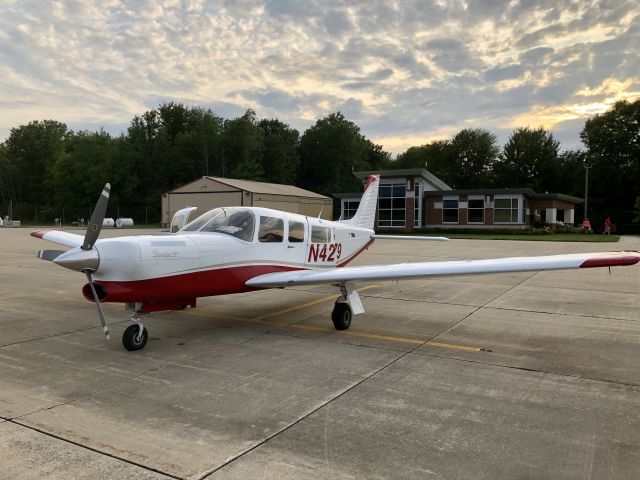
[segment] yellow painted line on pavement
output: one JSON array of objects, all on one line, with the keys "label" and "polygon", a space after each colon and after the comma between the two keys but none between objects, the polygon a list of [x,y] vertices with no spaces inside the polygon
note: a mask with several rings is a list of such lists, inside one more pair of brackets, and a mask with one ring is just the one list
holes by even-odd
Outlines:
[{"label": "yellow painted line on pavement", "polygon": [[[310,302],[292,307],[282,310],[274,312],[268,313],[268,314],[252,318],[251,320],[264,320],[264,319],[289,313],[311,307],[337,298],[335,294],[323,297]],[[370,285],[356,289],[360,292],[380,286],[379,285]]]},{"label": "yellow painted line on pavement", "polygon": [[[301,330],[363,338],[409,344],[431,346],[441,348],[473,352],[481,352],[483,349],[479,347],[447,343],[410,338],[392,336],[347,330],[339,331],[331,328],[266,320],[269,318],[289,313],[311,307],[331,300],[335,300],[335,294],[330,296],[326,296],[306,303],[252,318],[247,318],[213,312],[191,310],[183,312],[185,314],[204,317],[213,317],[232,320],[266,325],[283,328],[289,328]],[[357,290],[362,291],[373,288],[379,285],[370,285]]]}]

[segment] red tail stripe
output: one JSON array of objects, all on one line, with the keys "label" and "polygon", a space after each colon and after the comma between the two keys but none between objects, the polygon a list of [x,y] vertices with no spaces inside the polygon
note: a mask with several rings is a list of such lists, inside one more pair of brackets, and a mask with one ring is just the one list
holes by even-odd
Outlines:
[{"label": "red tail stripe", "polygon": [[372,183],[379,179],[380,176],[378,175],[370,175],[367,179],[364,191],[366,192]]},{"label": "red tail stripe", "polygon": [[624,255],[626,256],[592,258],[587,260],[580,265],[580,268],[607,267],[608,266],[625,266],[637,264],[640,260],[640,255]]}]

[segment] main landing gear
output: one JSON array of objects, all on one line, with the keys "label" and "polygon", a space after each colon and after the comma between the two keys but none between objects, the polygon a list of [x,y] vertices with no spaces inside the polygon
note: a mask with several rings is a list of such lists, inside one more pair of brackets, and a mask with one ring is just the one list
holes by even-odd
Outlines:
[{"label": "main landing gear", "polygon": [[357,290],[351,284],[347,283],[345,284],[340,284],[341,296],[336,300],[334,308],[332,312],[332,321],[336,330],[347,330],[351,324],[353,315],[364,313],[364,309]]},{"label": "main landing gear", "polygon": [[349,304],[341,299],[343,298],[341,296],[336,302],[333,310],[331,315],[334,326],[337,330],[346,330],[350,327],[352,319],[353,313],[351,308]]},{"label": "main landing gear", "polygon": [[148,340],[148,332],[140,320],[140,315],[142,313],[138,310],[133,310],[130,320],[135,323],[126,328],[123,334],[122,339],[123,346],[130,351],[135,351],[144,348]]}]

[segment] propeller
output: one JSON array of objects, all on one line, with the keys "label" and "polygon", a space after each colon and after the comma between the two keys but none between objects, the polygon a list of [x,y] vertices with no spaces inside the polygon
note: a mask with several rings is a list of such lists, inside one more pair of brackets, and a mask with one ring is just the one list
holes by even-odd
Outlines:
[{"label": "propeller", "polygon": [[110,192],[110,184],[106,183],[99,198],[88,225],[83,244],[81,248],[84,250],[91,250],[97,240],[101,230],[105,216]]},{"label": "propeller", "polygon": [[107,339],[110,339],[109,331],[101,304],[93,281],[92,274],[97,271],[100,264],[99,252],[94,247],[101,231],[108,203],[110,192],[110,184],[106,183],[103,189],[92,214],[84,237],[82,246],[73,248],[69,251],[51,250],[39,250],[38,257],[42,259],[51,261],[66,268],[76,271],[84,273],[87,279],[95,302],[97,307],[103,331]]},{"label": "propeller", "polygon": [[[82,250],[87,251],[92,250],[98,238],[101,231],[108,203],[110,192],[110,184],[106,183],[95,207],[88,225],[83,244],[81,247]],[[92,277],[92,273],[96,270],[98,265],[92,264],[81,270],[86,276],[97,308],[104,334],[109,341],[110,338],[109,331],[101,304],[98,297]]]},{"label": "propeller", "polygon": [[59,256],[67,252],[63,250],[39,250],[37,254],[38,258],[49,261],[52,261]]},{"label": "propeller", "polygon": [[93,281],[91,273],[91,268],[83,270],[87,278],[98,312],[100,319],[101,324],[103,328],[103,331],[107,339],[110,340],[110,336],[104,313],[101,306]]}]

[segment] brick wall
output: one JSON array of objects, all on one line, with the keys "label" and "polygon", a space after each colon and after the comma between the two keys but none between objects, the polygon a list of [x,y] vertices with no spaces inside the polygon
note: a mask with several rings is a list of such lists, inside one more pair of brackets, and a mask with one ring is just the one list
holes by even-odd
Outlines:
[{"label": "brick wall", "polygon": [[[468,221],[468,209],[466,208],[459,208],[458,213],[458,224],[463,225],[467,225]],[[459,202],[468,202],[468,196],[466,195],[460,195],[459,198]]]},{"label": "brick wall", "polygon": [[442,197],[436,197],[430,196],[425,199],[426,206],[425,210],[427,215],[426,222],[427,225],[442,225],[442,210],[436,210],[434,206],[437,201],[442,203]]},{"label": "brick wall", "polygon": [[414,208],[415,204],[414,205],[415,200],[414,197],[407,197],[405,205],[406,211],[406,221],[405,226],[406,230],[413,230],[414,228],[415,212]]}]

